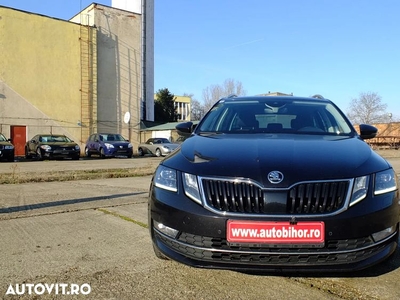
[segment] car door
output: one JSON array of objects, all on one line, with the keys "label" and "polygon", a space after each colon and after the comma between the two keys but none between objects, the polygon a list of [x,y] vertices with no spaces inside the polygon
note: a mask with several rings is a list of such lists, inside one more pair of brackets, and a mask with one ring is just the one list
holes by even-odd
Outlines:
[{"label": "car door", "polygon": [[99,153],[100,144],[99,139],[99,134],[93,134],[90,138],[89,144],[90,150],[90,152],[95,153]]}]

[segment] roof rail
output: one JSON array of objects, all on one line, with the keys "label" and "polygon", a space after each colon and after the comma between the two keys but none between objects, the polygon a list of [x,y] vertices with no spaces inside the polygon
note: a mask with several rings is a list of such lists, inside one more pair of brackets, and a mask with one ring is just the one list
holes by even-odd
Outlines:
[{"label": "roof rail", "polygon": [[325,99],[322,95],[318,94],[313,95],[311,98],[324,99]]},{"label": "roof rail", "polygon": [[239,97],[235,94],[231,94],[226,97],[228,98],[232,98]]}]

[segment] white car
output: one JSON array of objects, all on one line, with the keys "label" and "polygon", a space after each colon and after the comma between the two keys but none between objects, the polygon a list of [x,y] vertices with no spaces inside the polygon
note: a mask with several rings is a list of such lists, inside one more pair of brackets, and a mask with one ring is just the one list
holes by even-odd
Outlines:
[{"label": "white car", "polygon": [[139,145],[138,148],[138,152],[139,156],[144,156],[145,154],[149,154],[154,155],[159,157],[161,156],[165,156],[169,154],[179,146],[179,144],[172,143],[166,138],[151,138],[146,141],[146,142]]}]

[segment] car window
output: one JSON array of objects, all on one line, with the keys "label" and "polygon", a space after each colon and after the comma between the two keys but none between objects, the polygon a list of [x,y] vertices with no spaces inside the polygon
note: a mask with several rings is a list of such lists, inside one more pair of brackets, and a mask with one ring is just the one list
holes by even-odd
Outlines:
[{"label": "car window", "polygon": [[37,139],[41,142],[71,142],[71,141],[67,136],[63,136],[47,135],[43,135],[45,136],[41,136]]},{"label": "car window", "polygon": [[0,134],[0,141],[7,141],[7,140],[3,134]]},{"label": "car window", "polygon": [[320,101],[314,100],[304,101],[284,100],[280,101],[274,100],[262,99],[254,101],[222,101],[215,106],[205,117],[195,132],[245,133],[255,133],[259,132],[272,133],[289,133],[336,134],[348,134],[352,133],[352,129],[348,122],[343,115],[333,104],[328,101]]}]

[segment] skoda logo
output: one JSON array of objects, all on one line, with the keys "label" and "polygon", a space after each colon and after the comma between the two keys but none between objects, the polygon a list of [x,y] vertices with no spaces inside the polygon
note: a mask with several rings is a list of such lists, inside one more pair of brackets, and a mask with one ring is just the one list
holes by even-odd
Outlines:
[{"label": "skoda logo", "polygon": [[271,171],[268,175],[267,177],[270,183],[271,182],[273,184],[277,184],[283,181],[284,177],[282,173],[279,171]]}]

